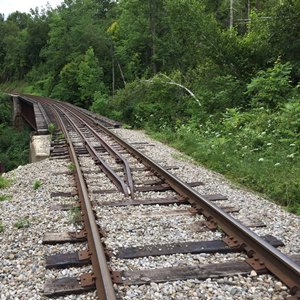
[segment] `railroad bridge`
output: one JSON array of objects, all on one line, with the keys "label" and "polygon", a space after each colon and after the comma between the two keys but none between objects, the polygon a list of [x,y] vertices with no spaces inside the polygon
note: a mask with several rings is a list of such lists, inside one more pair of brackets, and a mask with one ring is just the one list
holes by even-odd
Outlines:
[{"label": "railroad bridge", "polygon": [[21,96],[13,94],[9,94],[12,98],[14,110],[13,115],[13,123],[16,128],[23,128],[25,122],[30,126],[37,135],[49,135],[48,128],[48,124],[49,120],[42,107],[38,102],[25,96]]},{"label": "railroad bridge", "polygon": [[[48,116],[40,102],[38,100],[42,97],[30,95],[9,94],[12,98],[14,110],[13,115],[13,122],[15,127],[21,129],[27,124],[29,125],[32,130],[30,141],[30,162],[34,162],[42,160],[46,158],[50,155],[50,141],[51,139],[48,127],[51,122]],[[95,121],[99,121],[105,124],[109,128],[116,128],[120,127],[120,123],[116,122],[92,112],[89,111],[82,108],[77,108],[86,114],[92,117]],[[71,104],[67,103],[65,104],[71,106]]]},{"label": "railroad bridge", "polygon": [[42,160],[46,158],[50,155],[50,138],[48,128],[50,121],[48,117],[40,103],[31,98],[25,96],[21,96],[16,94],[10,94],[13,102],[13,123],[15,127],[20,129],[24,128],[25,124],[28,124],[32,130],[30,138],[30,162],[34,162]]}]

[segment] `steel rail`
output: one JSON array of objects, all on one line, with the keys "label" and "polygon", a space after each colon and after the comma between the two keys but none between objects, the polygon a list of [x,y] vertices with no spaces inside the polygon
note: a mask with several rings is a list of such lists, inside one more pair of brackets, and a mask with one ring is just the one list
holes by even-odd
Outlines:
[{"label": "steel rail", "polygon": [[[131,197],[134,198],[134,187],[133,180],[129,164],[128,163],[119,152],[112,147],[106,142],[103,139],[88,123],[68,108],[66,108],[71,114],[83,123],[85,124],[85,126],[89,128],[93,133],[100,141],[100,142],[107,152],[108,152],[113,156],[114,156],[117,161],[123,164],[126,181],[127,186],[128,185],[130,192]],[[79,112],[82,114],[90,121],[91,121],[90,117],[85,115],[83,114],[85,113]]]},{"label": "steel rail", "polygon": [[[103,116],[99,115],[96,113],[90,111],[86,109],[80,107],[76,107],[76,109],[82,112],[82,113],[100,121],[101,123],[105,124],[109,127],[119,128],[121,124],[120,122],[115,121]],[[70,103],[63,103],[71,108],[72,108],[75,106]]]},{"label": "steel rail", "polygon": [[130,191],[127,185],[120,176],[117,175],[107,164],[99,155],[93,146],[84,136],[80,129],[70,117],[66,115],[64,111],[56,104],[52,104],[52,106],[59,110],[72,125],[81,137],[87,147],[88,150],[90,154],[98,160],[100,167],[103,171],[112,181],[117,187],[119,190],[125,194],[125,196],[129,196],[130,192]]},{"label": "steel rail", "polygon": [[79,198],[82,209],[82,214],[83,216],[85,229],[87,233],[87,238],[89,250],[91,254],[91,258],[93,269],[93,275],[95,279],[95,282],[98,298],[102,300],[116,300],[116,295],[113,287],[113,283],[111,279],[111,275],[106,262],[106,258],[104,248],[103,248],[91,203],[89,199],[87,188],[80,167],[73,144],[72,143],[70,137],[61,117],[54,107],[52,111],[54,111],[60,126],[68,142],[68,148],[72,162],[75,164],[75,176],[78,190]]},{"label": "steel rail", "polygon": [[170,186],[178,193],[183,196],[188,198],[187,200],[193,205],[198,206],[200,212],[209,220],[214,220],[228,236],[233,237],[238,241],[245,245],[245,249],[250,257],[258,257],[268,270],[277,277],[290,288],[292,295],[300,292],[300,266],[288,257],[265,241],[252,231],[211,202],[178,178],[160,166],[151,159],[127,143],[125,141],[97,122],[102,129],[104,131],[124,147],[134,156],[141,161],[155,173],[163,177]]}]

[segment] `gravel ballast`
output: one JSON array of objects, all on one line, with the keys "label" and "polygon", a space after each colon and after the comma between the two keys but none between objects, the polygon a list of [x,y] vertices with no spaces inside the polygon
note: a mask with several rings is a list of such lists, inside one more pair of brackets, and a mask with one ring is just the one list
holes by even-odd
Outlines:
[{"label": "gravel ballast", "polygon": [[[74,197],[49,197],[53,191],[72,192],[74,188],[74,179],[68,172],[68,160],[47,160],[24,166],[3,175],[12,180],[11,187],[0,190],[0,195],[12,195],[11,199],[0,202],[1,215],[0,220],[5,229],[0,234],[0,290],[1,300],[16,299],[44,299],[43,292],[45,280],[68,276],[78,276],[82,273],[90,271],[90,266],[81,269],[71,268],[63,270],[45,270],[45,255],[83,250],[87,244],[42,245],[43,233],[74,231],[78,229],[71,221],[72,217],[69,211],[54,211],[52,205],[76,203]],[[267,226],[253,229],[259,235],[271,234],[284,242],[285,246],[279,249],[286,254],[300,254],[300,218],[285,211],[280,207],[256,194],[237,187],[220,175],[194,163],[174,149],[151,139],[142,132],[124,129],[114,129],[116,133],[130,143],[148,142],[152,145],[144,144],[140,151],[165,166],[176,166],[180,168],[169,171],[186,182],[202,181],[205,185],[194,188],[202,194],[221,194],[228,197],[226,205],[238,207],[240,211],[231,215],[239,219],[261,219]],[[108,233],[104,240],[112,251],[124,246],[135,246],[182,241],[207,240],[222,237],[219,232],[200,232],[192,231],[189,225],[204,219],[200,216],[180,215],[160,216],[167,211],[180,209],[178,204],[165,207],[153,206],[121,207],[100,206],[108,201],[123,201],[124,197],[118,192],[106,195],[91,194],[91,199],[94,203],[99,225]],[[246,277],[235,276],[217,279],[176,281],[167,283],[154,283],[137,286],[115,286],[119,299],[212,299],[216,300],[235,299],[270,299],[275,300],[284,299],[288,294],[287,288],[272,276],[268,275],[257,276],[255,272]],[[235,253],[230,255],[214,254],[178,254],[169,256],[147,257],[129,260],[112,258],[109,266],[114,270],[141,270],[177,266],[224,262],[230,260],[244,259],[244,254]],[[91,185],[90,191],[101,189],[112,189],[113,187],[106,177],[95,173],[97,169],[90,158],[82,157],[80,161],[85,170],[94,172],[85,177]],[[173,192],[152,193],[141,193],[138,198],[173,196]],[[61,297],[58,299],[96,299],[94,292],[82,295]],[[41,185],[36,191],[33,187],[35,180],[40,180]],[[188,206],[181,206],[180,210],[188,209]],[[134,174],[137,181],[140,175]],[[226,203],[217,202],[220,206]]]},{"label": "gravel ballast", "polygon": [[[69,160],[47,160],[23,166],[4,175],[12,181],[11,187],[0,190],[0,195],[11,195],[12,199],[0,202],[1,215],[0,219],[5,229],[0,235],[0,290],[1,300],[19,299],[24,300],[46,299],[43,295],[45,279],[61,277],[63,271],[65,276],[77,276],[82,271],[71,269],[56,271],[45,269],[45,255],[76,251],[85,248],[83,244],[42,245],[44,232],[59,232],[74,231],[78,229],[72,224],[70,212],[53,210],[52,206],[56,204],[75,204],[75,199],[59,197],[51,198],[50,194],[57,191],[64,192],[71,192],[74,188],[74,181],[72,176],[60,174],[68,172]],[[91,294],[63,297],[61,299],[97,299]],[[37,179],[40,183],[40,187],[35,190],[33,186]]]}]

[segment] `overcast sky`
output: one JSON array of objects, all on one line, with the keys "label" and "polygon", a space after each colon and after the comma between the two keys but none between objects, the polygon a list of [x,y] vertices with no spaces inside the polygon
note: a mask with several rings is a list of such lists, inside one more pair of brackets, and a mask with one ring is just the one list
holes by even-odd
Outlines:
[{"label": "overcast sky", "polygon": [[47,2],[54,8],[64,0],[13,0],[0,0],[0,13],[5,14],[5,18],[11,13],[17,11],[17,10],[23,12],[29,12],[30,8],[34,8],[37,7],[41,8],[42,6],[46,6]]}]

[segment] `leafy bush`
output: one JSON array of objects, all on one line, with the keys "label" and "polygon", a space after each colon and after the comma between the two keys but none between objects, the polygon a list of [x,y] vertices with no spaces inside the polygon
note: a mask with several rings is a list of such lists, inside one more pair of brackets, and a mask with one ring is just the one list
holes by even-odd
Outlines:
[{"label": "leafy bush", "polygon": [[300,96],[298,96],[298,97],[289,102],[284,104],[281,108],[281,112],[278,118],[279,120],[279,130],[282,138],[290,139],[288,140],[292,142],[294,141],[292,140],[299,140],[300,136]]},{"label": "leafy bush", "polygon": [[5,94],[0,93],[0,162],[3,163],[7,171],[11,170],[15,168],[20,165],[28,162],[29,154],[29,131],[26,129],[20,131],[10,127],[12,120],[12,105],[9,97]]},{"label": "leafy bush", "polygon": [[12,103],[9,96],[0,92],[0,124],[9,125],[11,124],[12,118]]},{"label": "leafy bush", "polygon": [[92,111],[97,113],[101,115],[106,115],[106,116],[110,115],[109,98],[106,94],[102,94],[100,91],[96,91],[93,98],[93,102],[91,107],[90,108]]},{"label": "leafy bush", "polygon": [[228,74],[224,75],[222,71],[218,68],[211,62],[207,62],[202,65],[200,65],[194,70],[190,74],[192,85],[201,100],[201,110],[204,110],[204,112],[209,114],[223,112],[228,108],[232,108],[238,106],[245,106],[245,101],[243,93],[245,88],[245,83],[240,79],[232,75]]},{"label": "leafy bush", "polygon": [[48,124],[48,131],[52,136],[54,134],[55,130],[55,125],[53,123],[49,123],[51,124]]},{"label": "leafy bush", "polygon": [[265,71],[262,70],[258,72],[256,77],[252,79],[251,83],[248,84],[246,94],[251,97],[251,105],[254,107],[260,107],[265,106],[273,109],[284,103],[293,96],[293,89],[290,83],[290,78],[292,67],[290,63],[283,64],[277,61],[273,68],[269,68]]},{"label": "leafy bush", "polygon": [[21,165],[28,163],[29,155],[29,150],[30,130],[26,129],[20,131],[10,127],[5,127],[0,124],[0,161],[4,164],[7,171],[11,170]]},{"label": "leafy bush", "polygon": [[[119,91],[115,97],[111,100],[111,106],[117,107],[117,110],[121,112],[121,119],[126,122],[138,128],[146,126],[155,130],[163,129],[167,126],[174,127],[180,122],[185,122],[191,117],[191,113],[189,109],[195,101],[184,89],[174,83],[173,79],[157,75],[151,79],[147,80],[138,80],[127,85],[125,89]],[[176,74],[175,73],[176,81],[180,81],[180,75]]]}]

